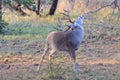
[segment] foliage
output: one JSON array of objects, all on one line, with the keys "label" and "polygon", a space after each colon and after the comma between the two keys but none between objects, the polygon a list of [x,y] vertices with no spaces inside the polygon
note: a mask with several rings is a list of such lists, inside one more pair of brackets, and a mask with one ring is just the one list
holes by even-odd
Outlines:
[{"label": "foliage", "polygon": [[3,31],[3,28],[8,24],[3,20],[2,19],[2,11],[0,9],[0,33],[4,32]]},{"label": "foliage", "polygon": [[3,20],[0,20],[0,26],[1,30],[0,28],[0,33],[4,33],[3,28],[4,28],[9,24]]},{"label": "foliage", "polygon": [[23,9],[22,10],[23,7],[27,8],[31,10],[33,10],[35,1],[33,0],[4,0],[3,3],[4,7],[5,6],[7,5],[9,9],[10,7],[10,10],[14,10],[17,11],[22,15],[26,15],[26,11],[25,13]]},{"label": "foliage", "polygon": [[11,4],[13,2],[19,3],[25,5],[32,5],[34,2],[34,0],[3,0],[3,5]]}]

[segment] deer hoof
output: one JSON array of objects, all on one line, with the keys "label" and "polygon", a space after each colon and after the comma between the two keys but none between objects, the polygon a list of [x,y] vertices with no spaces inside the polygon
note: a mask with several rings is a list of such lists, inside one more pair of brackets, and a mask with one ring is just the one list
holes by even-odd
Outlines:
[{"label": "deer hoof", "polygon": [[77,64],[75,64],[73,69],[75,73],[79,73],[80,71],[79,65]]}]

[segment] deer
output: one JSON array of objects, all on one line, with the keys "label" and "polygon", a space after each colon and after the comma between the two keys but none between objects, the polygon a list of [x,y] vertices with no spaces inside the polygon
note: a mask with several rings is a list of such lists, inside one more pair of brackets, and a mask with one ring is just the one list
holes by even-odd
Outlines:
[{"label": "deer", "polygon": [[[45,44],[44,51],[41,58],[40,63],[38,67],[37,71],[39,71],[42,65],[43,61],[43,58],[44,60],[46,54],[49,52],[49,66],[51,62],[51,59],[52,55],[58,52],[59,51],[67,51],[70,55],[71,58],[73,62],[73,70],[74,72],[78,72],[80,71],[78,63],[76,61],[76,49],[77,51],[80,46],[81,42],[82,42],[84,37],[84,33],[83,22],[84,18],[83,16],[79,16],[74,22],[72,22],[69,17],[69,21],[70,21],[73,23],[69,26],[70,30],[67,29],[66,31],[54,31],[48,34],[46,39]],[[70,17],[69,15],[66,16]]]}]

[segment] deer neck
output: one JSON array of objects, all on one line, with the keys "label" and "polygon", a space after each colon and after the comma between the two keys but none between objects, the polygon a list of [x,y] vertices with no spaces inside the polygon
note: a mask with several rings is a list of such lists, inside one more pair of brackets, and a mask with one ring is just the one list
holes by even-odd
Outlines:
[{"label": "deer neck", "polygon": [[81,24],[75,23],[73,28],[72,26],[72,30],[77,30],[84,31],[83,25]]}]

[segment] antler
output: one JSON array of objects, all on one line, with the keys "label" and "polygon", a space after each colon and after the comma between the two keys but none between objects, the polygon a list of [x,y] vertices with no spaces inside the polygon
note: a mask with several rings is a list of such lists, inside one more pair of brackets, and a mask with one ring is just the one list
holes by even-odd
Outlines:
[{"label": "antler", "polygon": [[[67,22],[73,23],[75,22],[71,20],[70,16],[70,12],[66,10],[65,9],[63,13],[59,13],[64,15],[67,16],[67,17],[68,18],[63,20],[67,20]],[[59,29],[58,28],[56,29],[61,31],[62,30],[63,31],[67,31],[71,28],[70,25],[66,25],[68,28],[65,30],[62,28],[62,23],[61,19],[58,19],[58,21],[59,25],[58,23]]]},{"label": "antler", "polygon": [[66,10],[63,11],[66,13],[59,13],[62,14],[68,17],[67,21],[68,19],[68,22],[73,23],[75,22],[71,20],[70,16],[70,12]]}]

